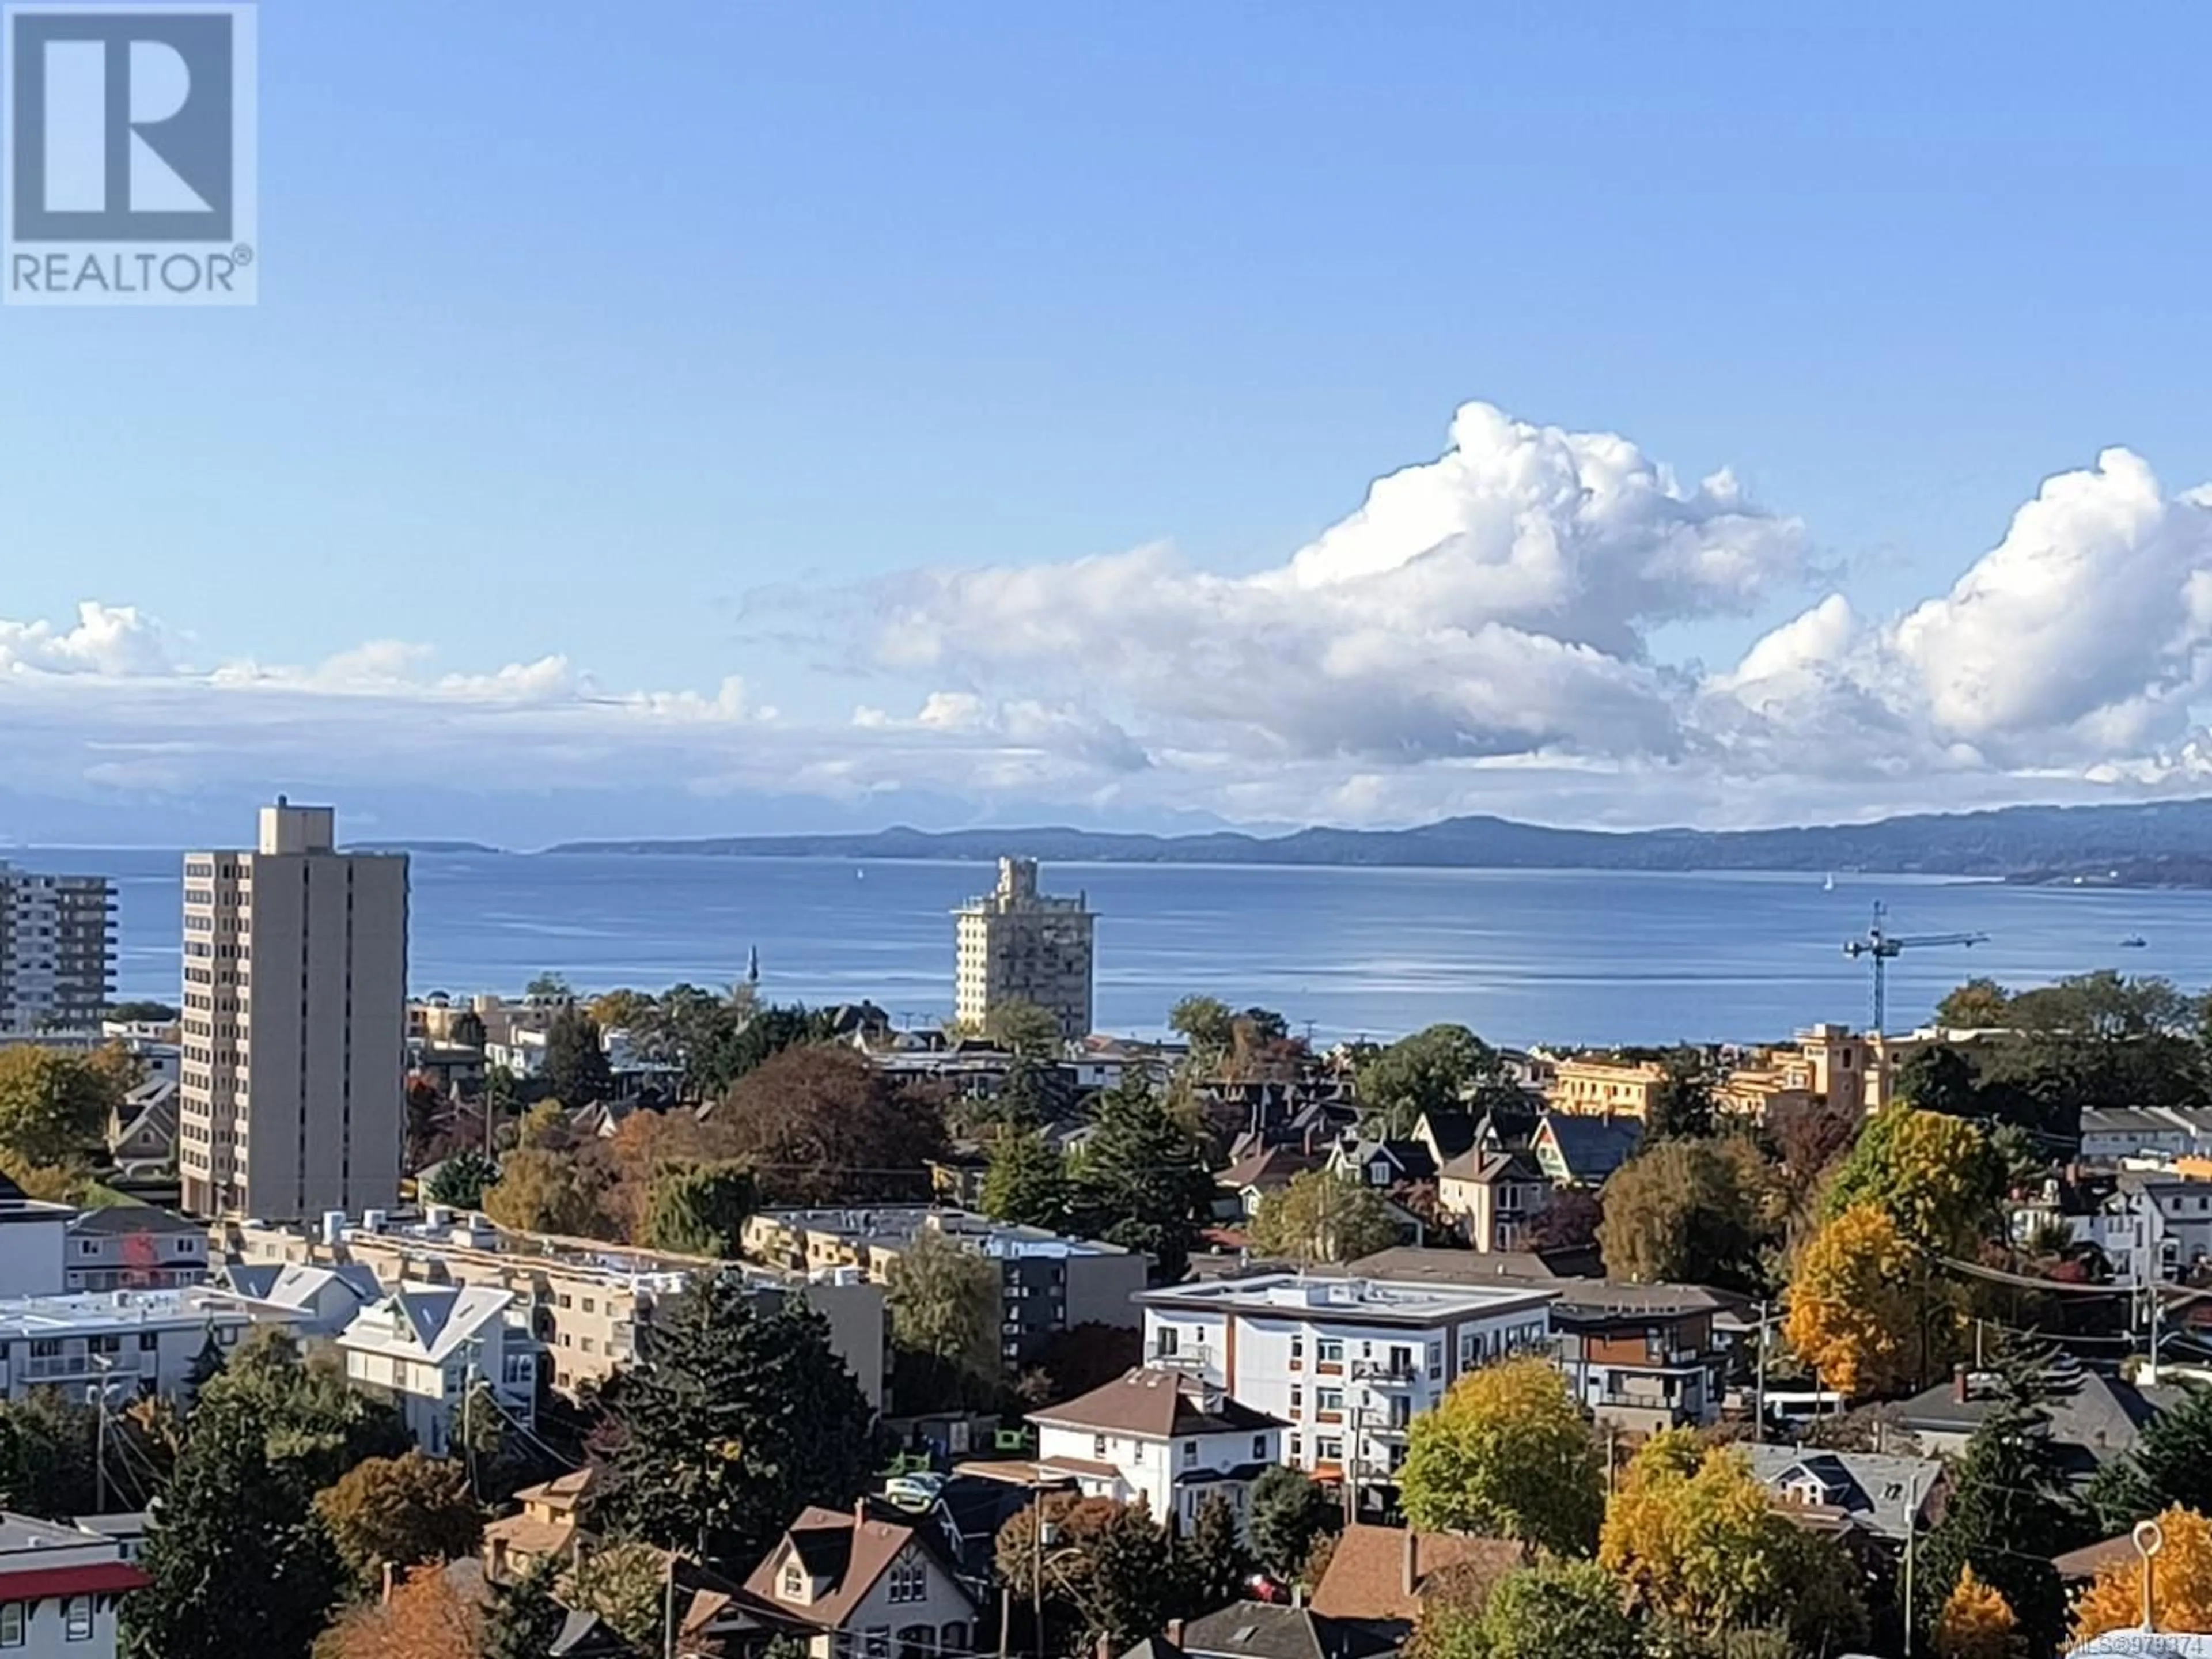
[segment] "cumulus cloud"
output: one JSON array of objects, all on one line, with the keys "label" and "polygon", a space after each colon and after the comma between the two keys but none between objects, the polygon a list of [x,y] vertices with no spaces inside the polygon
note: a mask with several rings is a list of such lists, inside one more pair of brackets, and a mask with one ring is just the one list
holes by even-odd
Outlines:
[{"label": "cumulus cloud", "polygon": [[[1887,614],[1817,590],[1808,529],[1721,471],[1690,483],[1622,436],[1530,424],[1474,403],[1457,411],[1441,454],[1374,481],[1355,509],[1267,568],[1234,576],[1196,568],[1167,544],[1055,562],[915,570],[852,591],[842,615],[872,700],[845,720],[786,717],[736,672],[706,688],[611,688],[558,651],[501,666],[447,665],[423,643],[379,640],[307,665],[234,657],[196,668],[179,639],[134,607],[87,602],[72,623],[0,622],[0,704],[15,777],[46,787],[157,794],[220,781],[262,783],[337,767],[382,783],[432,773],[487,791],[679,787],[714,800],[757,791],[868,805],[931,792],[1012,811],[1065,807],[1125,817],[1197,809],[1244,822],[1401,823],[1477,810],[1594,823],[1735,822],[2201,788],[2212,778],[2212,738],[2202,723],[2212,667],[2212,488],[2169,493],[2139,456],[2118,448],[2045,482],[1984,550],[1963,550],[1925,600]],[[1813,599],[1717,671],[1665,658],[1668,624],[1765,611]]]}]

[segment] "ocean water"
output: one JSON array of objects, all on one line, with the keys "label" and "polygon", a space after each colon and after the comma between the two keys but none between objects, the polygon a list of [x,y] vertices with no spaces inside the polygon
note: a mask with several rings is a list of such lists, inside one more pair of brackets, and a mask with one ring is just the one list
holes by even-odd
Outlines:
[{"label": "ocean water", "polygon": [[[1923,1019],[1944,990],[1974,973],[2024,986],[2099,967],[2166,975],[2190,989],[2212,986],[2212,892],[2045,890],[1912,878],[1840,876],[1832,892],[1810,875],[1057,865],[1044,872],[1049,891],[1084,890],[1098,914],[1097,1012],[1103,1030],[1155,1032],[1175,1000],[1194,991],[1274,1008],[1320,1036],[1387,1036],[1451,1019],[1504,1042],[1759,1040],[1822,1019],[1864,1024],[1869,1012],[1869,969],[1841,951],[1884,899],[1897,934],[1985,931],[1987,944],[1910,951],[1890,963],[1888,1025],[1899,1030]],[[993,881],[987,866],[665,856],[418,854],[412,866],[412,981],[418,992],[516,991],[538,971],[560,972],[580,989],[731,982],[758,947],[765,994],[786,1001],[873,1000],[898,1017],[937,1019],[951,1004],[952,908]],[[106,873],[118,882],[121,994],[173,1000],[179,986],[179,858],[161,851],[75,849],[9,853],[28,868]]]}]

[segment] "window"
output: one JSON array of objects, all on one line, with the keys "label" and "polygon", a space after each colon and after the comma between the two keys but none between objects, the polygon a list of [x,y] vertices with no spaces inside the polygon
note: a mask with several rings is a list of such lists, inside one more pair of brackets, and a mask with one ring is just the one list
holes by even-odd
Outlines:
[{"label": "window", "polygon": [[1293,1384],[1290,1390],[1290,1409],[1294,1414],[1301,1410],[1303,1403],[1303,1390],[1301,1386]]},{"label": "window", "polygon": [[1340,1365],[1344,1358],[1344,1343],[1340,1339],[1321,1339],[1317,1344],[1317,1360],[1322,1365],[1336,1364]]},{"label": "window", "polygon": [[893,1603],[919,1602],[927,1599],[928,1588],[926,1566],[917,1556],[895,1562],[890,1572],[888,1598]]},{"label": "window", "polygon": [[1093,1459],[1103,1461],[1107,1455],[1107,1437],[1102,1434],[1093,1436]]},{"label": "window", "polygon": [[20,1602],[0,1603],[0,1648],[24,1646],[26,1642],[26,1606]]},{"label": "window", "polygon": [[1254,1461],[1266,1461],[1267,1457],[1267,1443],[1266,1435],[1262,1434],[1253,1437],[1251,1456]]},{"label": "window", "polygon": [[93,1603],[90,1596],[80,1595],[69,1598],[64,1604],[64,1633],[66,1640],[75,1642],[89,1641],[93,1635]]},{"label": "window", "polygon": [[1173,1326],[1162,1326],[1158,1334],[1158,1353],[1162,1357],[1173,1356],[1179,1352],[1179,1330]]},{"label": "window", "polygon": [[1290,1358],[1293,1366],[1301,1364],[1304,1357],[1304,1340],[1303,1334],[1295,1334],[1291,1337],[1290,1350]]},{"label": "window", "polygon": [[1340,1416],[1343,1409],[1344,1397],[1341,1389],[1322,1388],[1316,1390],[1316,1403],[1318,1410],[1324,1417]]},{"label": "window", "polygon": [[1196,1464],[1199,1450],[1199,1443],[1195,1440],[1187,1440],[1183,1444],[1183,1462],[1187,1467]]},{"label": "window", "polygon": [[1342,1457],[1342,1440],[1338,1437],[1320,1437],[1316,1442],[1316,1452],[1317,1459],[1323,1462],[1340,1462]]},{"label": "window", "polygon": [[890,1659],[890,1631],[888,1626],[868,1627],[864,1632],[863,1650],[864,1659]]}]

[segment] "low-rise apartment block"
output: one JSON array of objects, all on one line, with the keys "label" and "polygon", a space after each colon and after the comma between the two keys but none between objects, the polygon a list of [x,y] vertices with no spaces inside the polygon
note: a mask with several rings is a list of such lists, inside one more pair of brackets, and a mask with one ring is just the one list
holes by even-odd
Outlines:
[{"label": "low-rise apartment block", "polygon": [[174,1288],[204,1283],[209,1276],[208,1235],[204,1226],[190,1219],[149,1206],[117,1205],[78,1213],[67,1221],[64,1242],[64,1288],[70,1291]]},{"label": "low-rise apartment block", "polygon": [[151,1583],[145,1572],[126,1559],[121,1540],[81,1527],[0,1513],[0,1650],[27,1659],[113,1659],[118,1652],[119,1608],[124,1597]]},{"label": "low-rise apartment block", "polygon": [[1255,1410],[1287,1423],[1284,1461],[1327,1479],[1387,1478],[1403,1462],[1411,1419],[1437,1404],[1458,1376],[1496,1358],[1547,1345],[1553,1291],[1524,1285],[1466,1285],[1318,1278],[1279,1273],[1150,1291],[1141,1294],[1146,1364],[1185,1370]]},{"label": "low-rise apartment block", "polygon": [[1550,1310],[1551,1328],[1557,1340],[1556,1358],[1574,1394],[1600,1423],[1642,1435],[1674,1428],[1709,1426],[1718,1419],[1724,1387],[1726,1353],[1714,1334],[1714,1317],[1729,1305],[1723,1298],[1696,1286],[1601,1283],[1565,1283]]},{"label": "low-rise apartment block", "polygon": [[173,1397],[187,1389],[195,1366],[211,1343],[220,1351],[233,1347],[256,1324],[274,1323],[293,1328],[298,1316],[289,1309],[239,1297],[203,1285],[169,1290],[131,1291],[0,1298],[0,1397],[15,1400],[42,1386],[71,1389],[105,1385],[121,1392]]},{"label": "low-rise apartment block", "polygon": [[636,1358],[641,1332],[702,1273],[740,1271],[761,1298],[799,1296],[830,1323],[831,1346],[849,1368],[872,1405],[881,1407],[885,1373],[886,1320],[882,1287],[855,1273],[793,1273],[626,1249],[621,1246],[505,1231],[482,1217],[432,1206],[416,1218],[371,1212],[356,1224],[334,1215],[313,1229],[246,1222],[227,1223],[221,1234],[224,1250],[240,1264],[283,1262],[366,1267],[387,1286],[403,1283],[484,1286],[508,1291],[529,1312],[528,1328],[544,1346],[550,1382],[566,1394],[599,1385]]},{"label": "low-rise apartment block", "polygon": [[1001,1283],[998,1324],[1002,1357],[1010,1363],[1025,1360],[1054,1334],[1087,1322],[1133,1328],[1141,1322],[1132,1298],[1147,1284],[1150,1263],[1144,1255],[1107,1243],[1073,1239],[1042,1229],[1006,1224],[969,1212],[914,1206],[763,1211],[747,1219],[740,1236],[746,1258],[794,1272],[817,1273],[842,1267],[855,1268],[878,1285],[888,1281],[893,1264],[926,1232],[950,1239],[998,1264]]},{"label": "low-rise apartment block", "polygon": [[1559,1060],[1547,1096],[1553,1111],[1583,1115],[1632,1117],[1640,1121],[1649,1116],[1654,1096],[1668,1074],[1664,1066],[1655,1061],[1609,1060],[1597,1057],[1583,1057]]}]

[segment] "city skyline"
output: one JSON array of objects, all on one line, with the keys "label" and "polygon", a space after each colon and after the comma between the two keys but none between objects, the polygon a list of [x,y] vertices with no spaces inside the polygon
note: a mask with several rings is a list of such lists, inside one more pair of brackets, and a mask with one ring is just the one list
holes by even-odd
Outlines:
[{"label": "city skyline", "polygon": [[[1589,824],[1745,824],[2197,791],[2212,599],[2211,447],[2193,413],[2201,228],[2176,211],[2198,148],[2178,80],[2212,22],[2168,7],[2126,35],[2084,38],[2057,20],[1863,15],[1843,25],[1720,9],[1696,21],[1529,19],[1479,40],[1432,12],[1421,53],[1293,9],[1264,31],[1158,10],[1025,29],[956,6],[851,29],[805,14],[671,9],[647,28],[507,33],[418,3],[365,19],[331,8],[269,19],[262,70],[268,264],[261,305],[222,315],[9,313],[0,332],[41,404],[4,417],[15,558],[0,605],[0,708],[17,753],[0,818],[17,841],[195,840],[279,786],[337,802],[364,834],[538,843],[574,836],[1067,820],[1109,827],[1405,823],[1471,811]],[[684,258],[638,262],[635,239],[576,222],[586,200],[683,231]],[[681,144],[652,120],[547,121],[559,104],[694,111]],[[494,87],[459,69],[489,52],[513,65]]]}]

